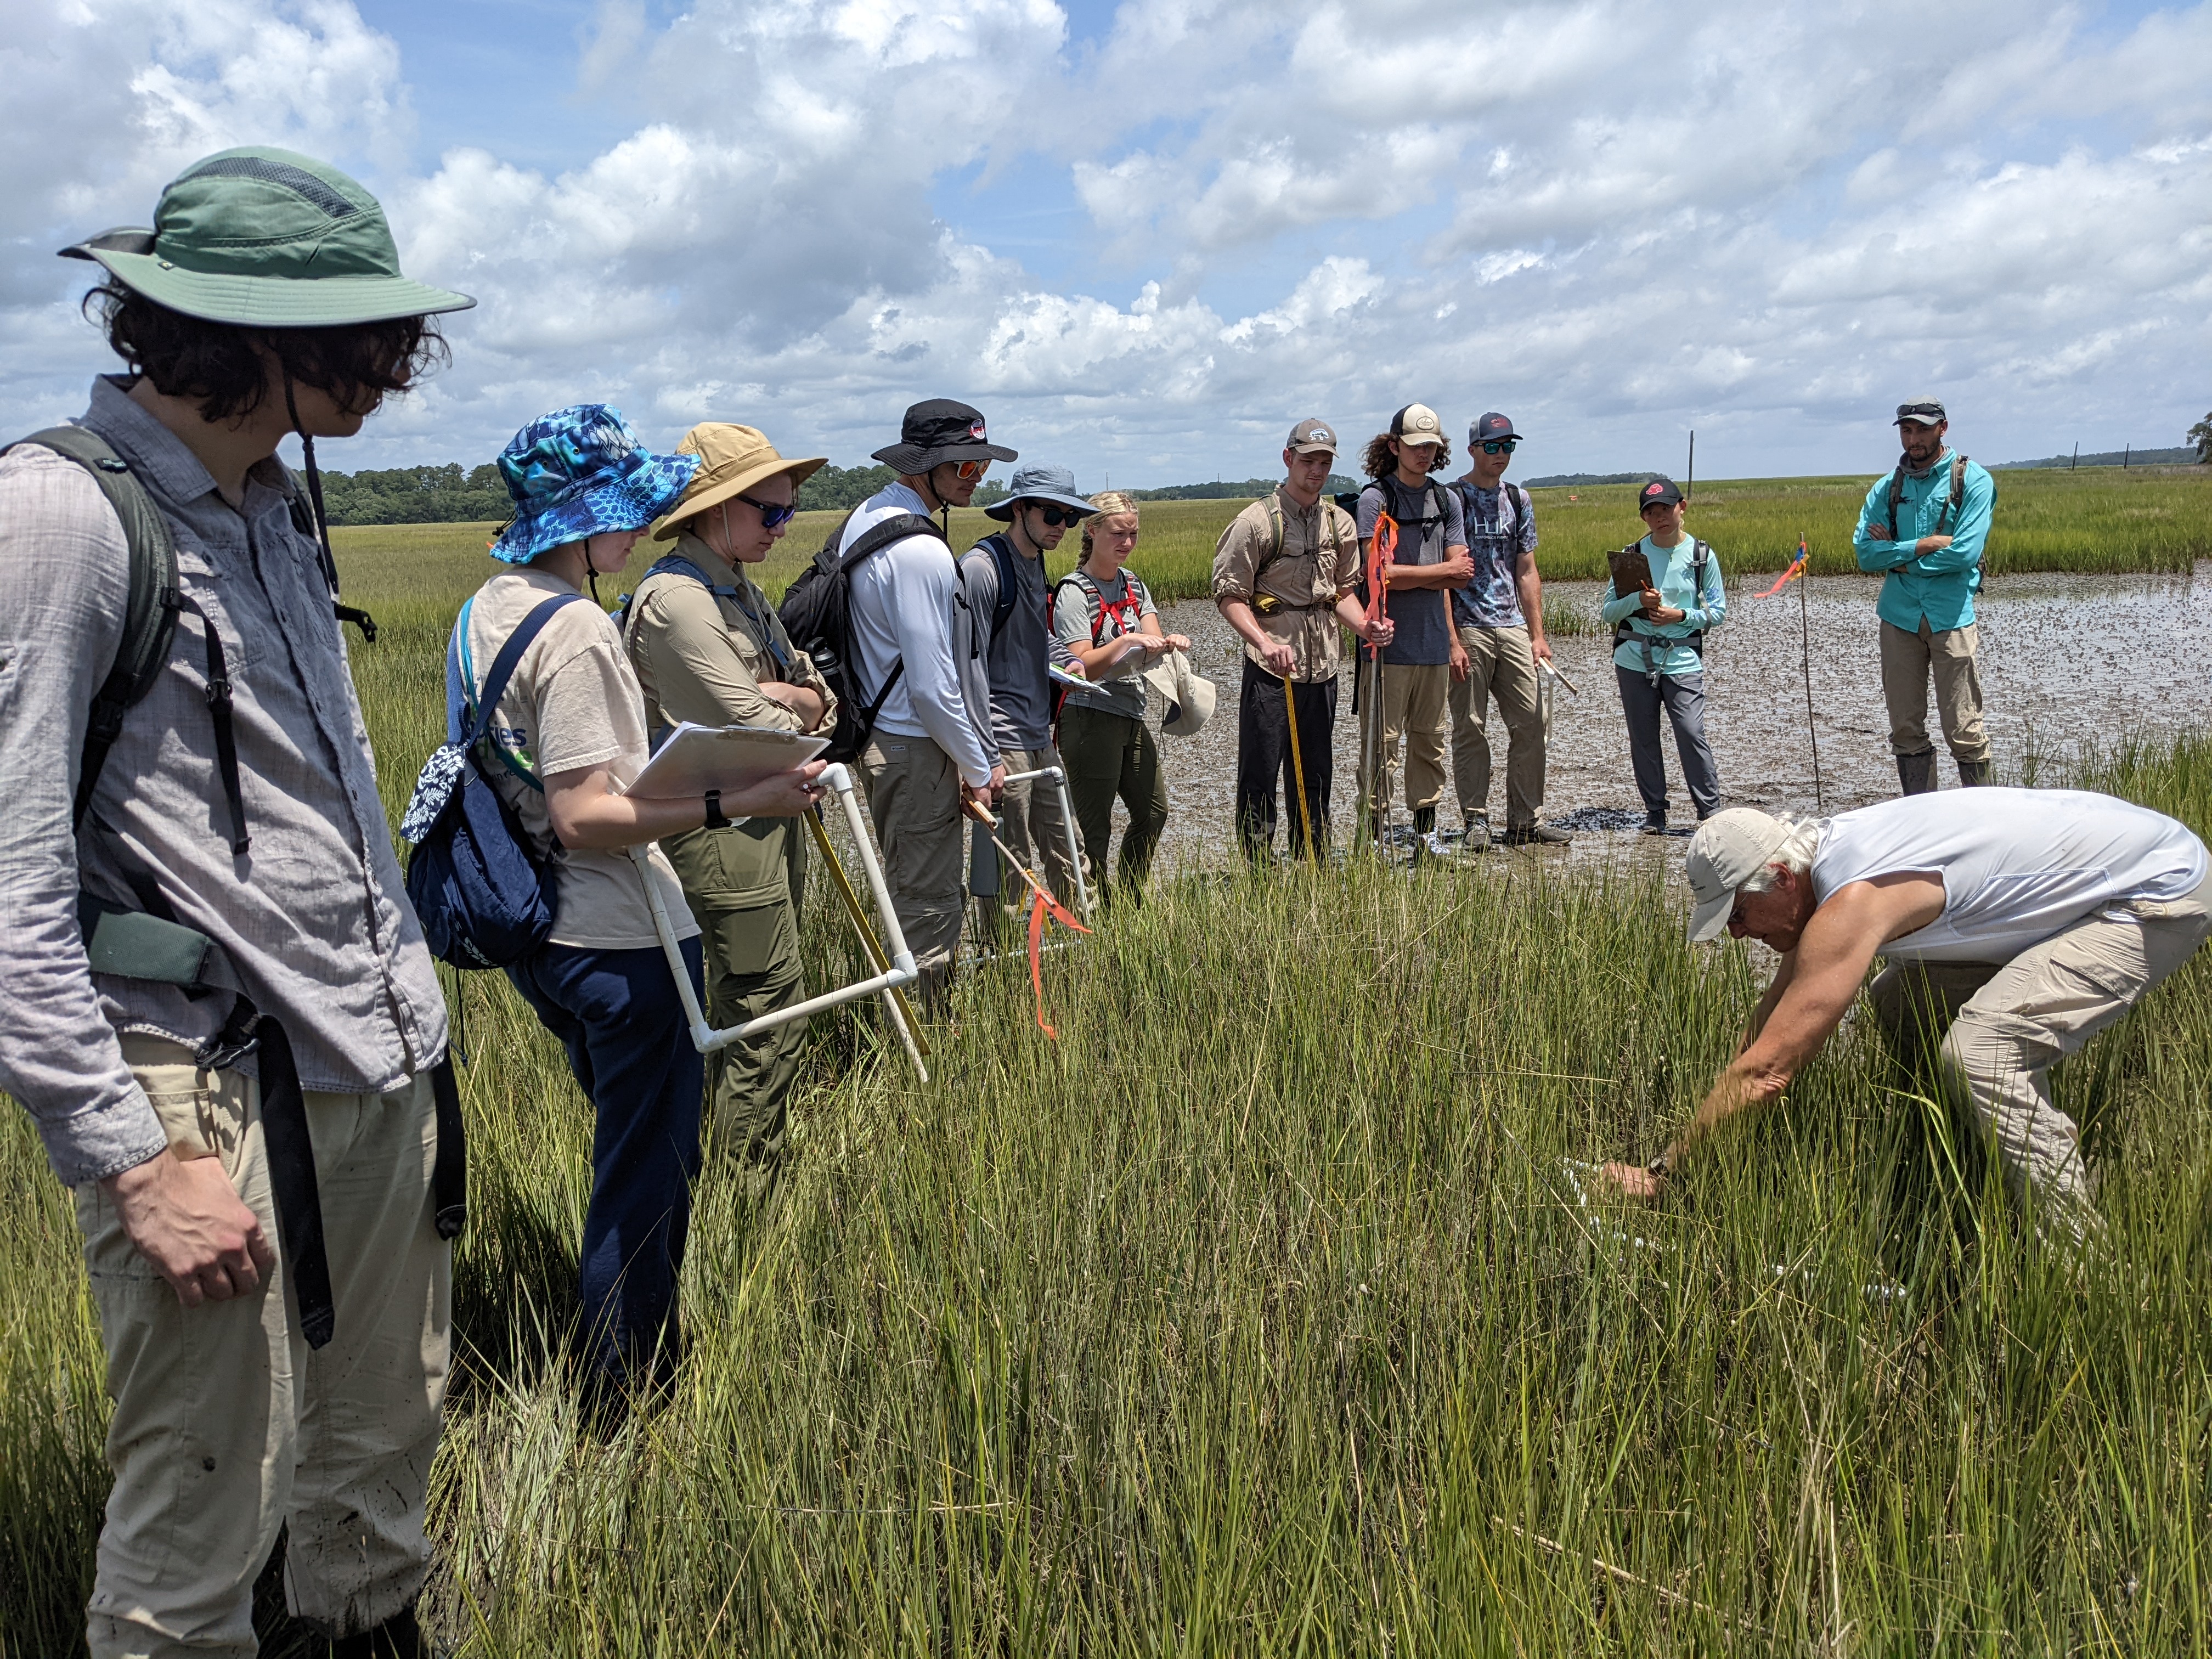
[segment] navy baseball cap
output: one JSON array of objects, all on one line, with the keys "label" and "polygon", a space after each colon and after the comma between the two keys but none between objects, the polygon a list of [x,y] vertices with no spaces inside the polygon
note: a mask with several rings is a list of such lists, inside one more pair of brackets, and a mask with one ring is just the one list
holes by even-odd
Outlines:
[{"label": "navy baseball cap", "polygon": [[1474,445],[1505,439],[1519,440],[1522,435],[1516,431],[1510,418],[1499,411],[1489,411],[1480,416],[1469,428],[1469,442]]},{"label": "navy baseball cap", "polygon": [[1680,503],[1684,498],[1679,488],[1670,480],[1662,477],[1653,477],[1638,491],[1638,513],[1654,505],[1672,505]]}]

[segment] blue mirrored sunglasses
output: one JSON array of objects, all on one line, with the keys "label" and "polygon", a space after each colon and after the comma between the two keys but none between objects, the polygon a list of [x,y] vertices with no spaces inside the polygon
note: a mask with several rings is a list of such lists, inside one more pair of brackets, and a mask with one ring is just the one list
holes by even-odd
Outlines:
[{"label": "blue mirrored sunglasses", "polygon": [[1484,453],[1493,455],[1501,453],[1510,455],[1515,452],[1520,441],[1516,439],[1485,441],[1480,446]]},{"label": "blue mirrored sunglasses", "polygon": [[775,529],[790,521],[799,509],[796,504],[785,505],[765,502],[740,493],[736,499],[755,507],[759,514],[764,528]]}]

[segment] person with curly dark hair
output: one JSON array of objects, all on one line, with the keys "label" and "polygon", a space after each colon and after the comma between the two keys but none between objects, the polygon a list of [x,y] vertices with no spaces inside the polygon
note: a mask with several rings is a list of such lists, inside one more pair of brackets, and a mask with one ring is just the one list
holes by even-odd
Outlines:
[{"label": "person with curly dark hair", "polygon": [[1458,493],[1432,476],[1449,465],[1449,446],[1437,416],[1425,405],[1413,403],[1393,415],[1390,430],[1370,440],[1362,462],[1370,481],[1359,495],[1355,520],[1364,556],[1386,516],[1397,527],[1383,609],[1395,634],[1363,690],[1358,795],[1378,839],[1382,836],[1390,803],[1390,777],[1401,738],[1406,746],[1405,796],[1417,836],[1431,836],[1444,785],[1448,702],[1450,683],[1468,675],[1468,657],[1451,620],[1451,591],[1466,586],[1473,574]]},{"label": "person with curly dark hair", "polygon": [[[0,770],[12,815],[0,862],[11,923],[0,938],[0,1083],[33,1117],[57,1176],[72,1186],[115,1409],[106,1445],[113,1483],[94,1567],[86,1638],[92,1655],[255,1652],[252,1591],[281,1525],[289,1531],[286,1589],[294,1612],[347,1652],[421,1652],[414,1608],[429,1564],[423,1510],[448,1367],[452,1236],[459,1227],[459,1127],[442,998],[420,926],[406,899],[340,634],[327,540],[276,452],[284,438],[344,438],[444,356],[432,316],[474,301],[404,277],[381,207],[356,180],[305,155],[254,147],[204,158],[163,191],[152,230],[113,230],[67,251],[107,271],[86,302],[129,372],[97,380],[82,422],[19,441],[0,460]],[[175,562],[166,593],[131,576],[136,551],[158,573],[164,532]]]}]

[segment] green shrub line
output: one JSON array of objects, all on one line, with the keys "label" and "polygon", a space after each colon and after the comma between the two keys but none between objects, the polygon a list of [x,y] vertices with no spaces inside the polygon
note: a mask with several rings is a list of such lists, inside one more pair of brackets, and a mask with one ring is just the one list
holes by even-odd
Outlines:
[{"label": "green shrub line", "polygon": [[[1504,860],[1408,877],[1370,867],[1179,878],[1043,968],[1058,1044],[1036,1029],[1025,969],[988,966],[963,979],[921,1088],[860,1009],[816,1022],[796,1112],[796,1167],[775,1216],[750,1217],[713,1164],[701,1186],[684,1293],[690,1349],[673,1399],[605,1447],[582,1439],[554,1355],[573,1295],[591,1121],[554,1045],[500,975],[465,975],[472,1220],[455,1257],[456,1373],[429,1517],[440,1558],[427,1611],[464,1655],[1293,1652],[2203,1652],[2212,1643],[2203,1553],[2211,1456],[2212,969],[2194,963],[2056,1075],[2058,1100],[2088,1125],[2111,1244],[2078,1273],[2034,1249],[1964,1133],[1905,1092],[1855,1019],[1777,1111],[1684,1176],[1677,1204],[1628,1223],[1574,1204],[1561,1160],[1649,1154],[1734,1048],[1760,975],[1745,947],[1684,945],[1680,887],[1644,866],[1560,871]],[[73,1650],[105,1492],[100,1348],[70,1210],[21,1111],[1,1109],[0,1655]],[[483,575],[481,550],[418,526],[343,548],[349,595],[379,611],[386,637],[351,655],[392,813],[443,729],[440,665],[453,606]],[[2212,831],[2212,741],[2124,744],[2075,775]],[[803,921],[817,984],[863,971],[818,880]]]}]

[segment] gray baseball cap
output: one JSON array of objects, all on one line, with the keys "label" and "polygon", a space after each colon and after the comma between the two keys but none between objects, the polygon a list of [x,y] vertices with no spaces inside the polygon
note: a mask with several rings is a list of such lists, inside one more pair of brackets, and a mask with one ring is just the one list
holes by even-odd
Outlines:
[{"label": "gray baseball cap", "polygon": [[1691,944],[1710,941],[1726,930],[1740,888],[1759,872],[1790,834],[1788,826],[1771,815],[1751,808],[1729,808],[1715,813],[1699,826],[1687,849],[1684,869],[1696,904],[1687,930]]},{"label": "gray baseball cap", "polygon": [[1898,406],[1893,425],[1909,422],[1931,426],[1948,422],[1944,404],[1935,398],[1921,398],[1910,400]]}]

